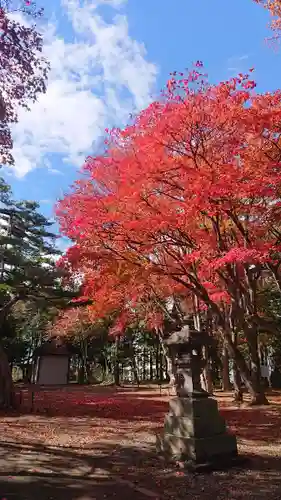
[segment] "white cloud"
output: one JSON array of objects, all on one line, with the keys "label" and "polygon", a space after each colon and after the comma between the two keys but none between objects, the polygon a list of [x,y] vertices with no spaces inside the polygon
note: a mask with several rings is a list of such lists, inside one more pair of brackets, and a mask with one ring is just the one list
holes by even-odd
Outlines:
[{"label": "white cloud", "polygon": [[237,56],[233,56],[227,59],[227,70],[236,76],[239,72],[244,73],[245,69],[249,64],[248,59],[249,61],[250,55],[251,54],[242,54],[244,55]]},{"label": "white cloud", "polygon": [[50,199],[43,199],[39,200],[40,205],[41,204],[48,205],[53,203],[54,202]]},{"label": "white cloud", "polygon": [[[98,11],[98,7],[105,3],[116,10],[123,4],[123,0],[92,0],[91,2],[75,0],[62,0],[62,7],[73,28],[73,42],[65,41],[60,35],[59,27],[53,21],[44,26],[44,52],[51,64],[52,69],[49,77],[48,88],[45,95],[41,95],[30,111],[20,110],[18,123],[13,127],[15,172],[18,177],[22,177],[32,170],[43,165],[50,170],[49,158],[51,153],[61,154],[62,163],[82,164],[86,154],[92,152],[95,142],[99,141],[106,127],[126,120],[129,114],[146,106],[150,100],[157,72],[155,65],[147,61],[144,46],[129,35],[126,16],[116,15],[110,24],[106,23]],[[54,173],[58,169],[51,168]]]},{"label": "white cloud", "polygon": [[63,175],[63,172],[59,170],[54,168],[48,167],[48,173],[55,175]]}]

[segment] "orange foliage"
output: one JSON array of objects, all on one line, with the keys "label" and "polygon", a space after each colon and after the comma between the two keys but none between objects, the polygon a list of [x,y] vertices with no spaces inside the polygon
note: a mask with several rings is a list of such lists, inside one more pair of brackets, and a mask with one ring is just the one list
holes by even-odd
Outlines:
[{"label": "orange foliage", "polygon": [[281,28],[281,0],[254,0],[255,2],[264,6],[270,13],[273,18],[271,25],[272,28],[274,32],[275,32],[278,36]]},{"label": "orange foliage", "polygon": [[281,190],[280,159],[281,91],[263,94],[255,94],[255,83],[248,74],[211,86],[201,72],[202,64],[199,60],[187,76],[172,74],[166,92],[145,110],[124,130],[111,130],[104,155],[88,159],[85,165],[83,179],[76,182],[72,192],[59,203],[57,212],[63,232],[77,243],[67,254],[64,263],[84,276],[84,294],[94,299],[93,309],[98,317],[109,310],[120,309],[129,314],[135,309],[134,304],[149,304],[145,314],[153,312],[151,299],[154,294],[162,298],[177,294],[196,294],[200,301],[219,315],[224,309],[223,303],[235,303],[238,318],[255,315],[254,290],[264,268],[281,282],[279,273],[281,233],[280,228]]}]

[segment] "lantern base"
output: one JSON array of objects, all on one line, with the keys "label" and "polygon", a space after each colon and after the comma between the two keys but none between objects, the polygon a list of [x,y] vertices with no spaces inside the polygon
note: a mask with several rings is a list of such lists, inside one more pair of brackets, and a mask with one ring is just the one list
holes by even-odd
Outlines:
[{"label": "lantern base", "polygon": [[163,434],[157,436],[156,446],[158,453],[162,454],[169,459],[177,461],[188,461],[197,464],[209,463],[213,461],[224,460],[230,459],[237,456],[237,443],[235,437],[227,432],[224,419],[219,413],[216,400],[212,398],[173,398],[170,402],[170,410],[165,419],[164,430]]}]

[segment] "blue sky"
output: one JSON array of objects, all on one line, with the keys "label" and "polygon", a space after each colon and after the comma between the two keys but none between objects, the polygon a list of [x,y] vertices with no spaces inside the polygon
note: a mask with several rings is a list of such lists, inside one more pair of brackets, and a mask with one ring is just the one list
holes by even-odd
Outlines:
[{"label": "blue sky", "polygon": [[96,151],[103,136],[104,128],[125,123],[129,113],[142,109],[163,87],[171,71],[184,69],[196,60],[203,60],[211,81],[219,81],[254,66],[259,91],[276,89],[281,79],[280,53],[267,45],[265,39],[270,33],[268,29],[269,14],[251,0],[93,0],[89,2],[82,0],[50,0],[46,6],[44,20],[41,27],[45,38],[45,52],[52,66],[48,91],[28,113],[20,112],[19,123],[13,128],[16,164],[14,169],[5,169],[4,176],[12,186],[15,197],[39,200],[43,213],[51,217],[55,202],[79,174],[78,170],[85,156]]}]

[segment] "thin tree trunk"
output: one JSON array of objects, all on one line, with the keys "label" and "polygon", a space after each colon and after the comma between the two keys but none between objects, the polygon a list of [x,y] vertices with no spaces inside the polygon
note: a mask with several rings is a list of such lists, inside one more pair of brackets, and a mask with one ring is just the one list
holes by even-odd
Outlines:
[{"label": "thin tree trunk", "polygon": [[206,361],[206,363],[205,367],[201,376],[201,382],[203,389],[211,395],[213,394],[213,382],[211,373],[210,362],[208,355],[207,350],[204,346],[203,348],[203,356]]},{"label": "thin tree trunk", "polygon": [[162,352],[160,352],[159,355],[159,377],[161,384],[163,381],[163,359]]},{"label": "thin tree trunk", "polygon": [[241,377],[236,364],[235,362],[233,365],[233,376],[234,396],[234,401],[238,403],[239,403],[243,402],[243,398],[242,383]]},{"label": "thin tree trunk", "polygon": [[86,383],[88,384],[92,383],[92,368],[91,363],[88,359],[87,357],[86,362]]},{"label": "thin tree trunk", "polygon": [[132,371],[133,371],[135,382],[138,386],[139,388],[140,382],[137,365],[136,361],[135,352],[132,342],[131,340],[130,345],[130,349],[131,357],[130,355],[131,361]]},{"label": "thin tree trunk", "polygon": [[16,404],[15,390],[12,378],[12,374],[10,368],[7,356],[4,350],[0,344],[0,408],[14,408]]},{"label": "thin tree trunk", "polygon": [[159,361],[160,355],[160,351],[159,347],[160,347],[159,343],[159,339],[157,336],[156,345],[155,355],[156,365],[156,378],[158,382],[160,379]]},{"label": "thin tree trunk", "polygon": [[167,372],[169,380],[169,385],[172,390],[176,389],[175,388],[176,376],[174,364],[172,358],[169,356],[166,357],[167,363]]},{"label": "thin tree trunk", "polygon": [[250,352],[251,362],[251,378],[253,387],[255,392],[255,396],[251,398],[251,404],[254,405],[264,404],[268,404],[268,401],[265,395],[264,387],[262,385],[261,378],[261,374],[260,361],[258,349],[258,335],[256,331],[252,330],[247,336],[248,343]]},{"label": "thin tree trunk", "polygon": [[226,345],[223,346],[222,361],[222,387],[223,391],[230,391],[231,389],[231,385],[229,371],[229,354]]},{"label": "thin tree trunk", "polygon": [[173,392],[175,389],[176,373],[174,360],[171,354],[167,346],[164,342],[164,341],[160,331],[158,335],[159,343],[163,356],[165,359],[166,368],[169,379],[169,386]]},{"label": "thin tree trunk", "polygon": [[[234,396],[234,402],[238,403],[242,403],[243,401],[243,397],[242,382],[240,374],[236,363],[234,361],[233,363],[233,376]],[[232,334],[232,339],[235,346],[237,349],[237,334],[234,328]]]},{"label": "thin tree trunk", "polygon": [[120,379],[119,360],[119,337],[116,337],[115,342],[115,347],[114,366],[114,383],[116,386],[120,386]]},{"label": "thin tree trunk", "polygon": [[103,355],[102,358],[101,362],[102,372],[102,382],[105,382],[108,378],[109,374],[109,370],[107,356]]},{"label": "thin tree trunk", "polygon": [[[88,366],[88,358],[87,354],[88,348],[88,343],[87,339],[83,338],[82,337],[80,344],[81,349],[82,353],[82,365],[81,370],[83,370],[83,382],[80,383],[89,383],[89,379],[88,377],[89,373]],[[82,375],[79,377],[81,377],[80,380],[82,380]]]},{"label": "thin tree trunk", "polygon": [[166,383],[168,380],[168,364],[167,357],[163,352],[163,356],[164,370],[164,377]]},{"label": "thin tree trunk", "polygon": [[263,404],[267,404],[267,401],[263,392],[263,397],[259,397],[261,396],[259,392],[257,392],[257,388],[253,385],[253,380],[252,382],[251,374],[243,356],[239,350],[234,344],[231,337],[231,333],[227,331],[224,331],[224,337],[227,347],[229,354],[235,363],[242,379],[250,395],[250,405]]},{"label": "thin tree trunk", "polygon": [[155,380],[154,379],[153,361],[153,350],[151,347],[150,351],[149,360],[150,380],[151,381]]},{"label": "thin tree trunk", "polygon": [[145,383],[146,379],[146,353],[145,336],[143,340],[144,342],[143,349],[142,366],[142,378]]},{"label": "thin tree trunk", "polygon": [[139,388],[140,382],[137,366],[135,358],[135,356],[133,356],[132,361],[131,359],[133,373],[134,375],[135,382]]},{"label": "thin tree trunk", "polygon": [[[210,367],[210,361],[208,356],[207,349],[203,346],[202,353],[204,358],[206,362],[206,363],[201,376],[201,384],[204,390],[210,394],[213,394],[213,384],[211,372]],[[199,310],[199,306],[198,297],[194,295],[193,298],[193,309],[194,313],[193,316],[194,326],[195,330],[200,331],[201,329],[200,315]]]}]

